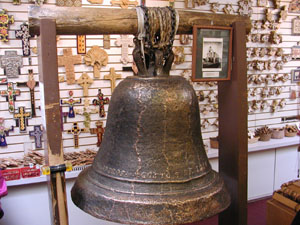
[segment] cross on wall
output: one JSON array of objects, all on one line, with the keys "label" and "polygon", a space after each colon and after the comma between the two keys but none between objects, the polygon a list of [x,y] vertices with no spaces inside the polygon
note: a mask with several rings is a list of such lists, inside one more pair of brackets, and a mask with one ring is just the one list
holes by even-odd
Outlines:
[{"label": "cross on wall", "polygon": [[5,51],[5,55],[0,57],[0,65],[4,70],[4,74],[9,78],[15,78],[19,76],[20,72],[20,68],[23,64],[23,61],[22,56],[18,55],[17,56],[17,51]]},{"label": "cross on wall", "polygon": [[115,43],[117,46],[121,46],[122,47],[121,50],[121,62],[126,65],[130,60],[129,59],[128,54],[128,50],[129,46],[133,46],[133,38],[129,38],[129,36],[127,35],[121,35],[120,38],[117,39]]},{"label": "cross on wall", "polygon": [[74,146],[76,148],[80,147],[79,146],[79,135],[81,132],[85,132],[85,129],[80,129],[77,122],[73,123],[73,128],[69,130],[67,130],[68,135],[69,134],[73,134]]},{"label": "cross on wall", "polygon": [[7,136],[9,136],[9,132],[14,131],[14,127],[12,125],[11,128],[5,128],[3,124],[4,124],[4,118],[0,118],[0,147],[3,147],[7,146],[6,137]]},{"label": "cross on wall", "polygon": [[29,26],[26,24],[24,23],[20,25],[20,30],[16,30],[15,33],[16,38],[21,39],[22,43],[22,46],[23,56],[29,56],[30,54],[30,41],[31,35],[29,33]]},{"label": "cross on wall", "polygon": [[68,105],[69,107],[68,117],[70,118],[74,118],[75,116],[74,105],[76,104],[80,104],[81,102],[81,98],[78,100],[74,100],[73,95],[73,91],[69,91],[69,96],[71,97],[67,100],[61,100],[61,105]]},{"label": "cross on wall", "polygon": [[93,108],[89,107],[90,102],[89,99],[85,99],[84,101],[84,105],[83,109],[75,109],[75,113],[78,114],[83,115],[84,117],[84,125],[87,130],[90,129],[91,115],[92,114],[97,113],[100,111],[96,108]]},{"label": "cross on wall", "polygon": [[0,27],[0,40],[3,42],[7,42],[8,40],[8,33],[9,25],[14,23],[14,17],[10,15],[8,15],[7,11],[5,9],[1,9],[0,12],[0,22],[1,20]]},{"label": "cross on wall", "polygon": [[14,113],[15,111],[15,106],[16,96],[19,96],[20,94],[20,90],[18,89],[14,89],[14,84],[11,82],[7,82],[9,83],[0,83],[3,84],[7,84],[7,90],[5,91],[3,90],[0,92],[2,97],[6,97],[6,101],[8,102],[8,110],[10,113]]},{"label": "cross on wall", "polygon": [[98,89],[97,99],[94,99],[93,101],[93,105],[99,105],[99,116],[101,117],[105,117],[106,115],[104,107],[104,105],[109,103],[109,99],[108,97],[104,98],[104,96],[102,92],[101,93],[101,89]]},{"label": "cross on wall", "polygon": [[18,113],[16,113],[15,112],[14,117],[16,120],[16,126],[19,127],[21,133],[24,132],[26,132],[26,130],[28,123],[28,118],[31,118],[31,113],[25,112],[25,107],[18,107]]},{"label": "cross on wall", "polygon": [[114,68],[110,68],[110,74],[104,76],[105,81],[106,80],[110,80],[111,82],[111,93],[113,92],[116,86],[116,81],[117,79],[121,79],[121,74],[117,74],[116,75],[115,70]]},{"label": "cross on wall", "polygon": [[83,95],[84,97],[88,96],[88,89],[94,81],[93,80],[91,77],[89,77],[87,73],[83,73],[79,79],[77,80],[77,84],[79,84],[83,89]]},{"label": "cross on wall", "polygon": [[42,142],[43,130],[41,126],[42,125],[36,125],[35,124],[34,129],[33,131],[29,131],[29,135],[32,137],[34,137],[35,141],[35,148],[38,149],[42,148]]},{"label": "cross on wall", "polygon": [[91,134],[96,134],[97,136],[97,147],[101,147],[100,146],[102,142],[102,138],[105,130],[103,127],[103,122],[99,121],[97,121],[96,124],[96,128],[91,128],[90,131]]}]

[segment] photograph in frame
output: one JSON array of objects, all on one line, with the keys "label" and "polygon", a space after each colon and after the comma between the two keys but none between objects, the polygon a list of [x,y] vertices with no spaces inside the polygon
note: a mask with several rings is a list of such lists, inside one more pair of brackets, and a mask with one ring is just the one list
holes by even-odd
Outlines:
[{"label": "photograph in frame", "polygon": [[192,81],[198,82],[199,81],[208,81],[229,80],[231,71],[232,39],[232,28],[230,27],[199,26],[193,26],[193,47],[192,70]]}]

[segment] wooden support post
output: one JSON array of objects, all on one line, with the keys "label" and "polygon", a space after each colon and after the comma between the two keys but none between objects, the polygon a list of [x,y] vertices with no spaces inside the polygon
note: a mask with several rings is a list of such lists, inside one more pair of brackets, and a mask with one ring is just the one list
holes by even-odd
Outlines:
[{"label": "wooden support post", "polygon": [[219,225],[243,225],[247,224],[247,177],[248,153],[247,130],[247,77],[246,54],[246,33],[245,24],[242,22],[237,22],[233,24],[234,31],[233,38],[233,65],[231,79],[230,81],[219,82],[218,89],[219,111],[219,171],[226,184],[231,196],[231,203],[230,207],[219,215]]},{"label": "wooden support post", "polygon": [[[58,73],[56,39],[56,27],[55,20],[51,19],[40,19],[40,35],[38,39],[39,59],[40,84],[41,92],[43,95],[41,99],[42,103],[42,115],[44,127],[46,129],[47,141],[45,151],[46,161],[49,166],[54,166],[62,165],[64,162],[62,144],[61,124],[62,122],[60,113]],[[52,215],[52,225],[68,225],[68,218],[66,198],[65,176],[64,172],[58,171],[50,174],[48,181],[48,185],[51,198],[50,207]]]}]

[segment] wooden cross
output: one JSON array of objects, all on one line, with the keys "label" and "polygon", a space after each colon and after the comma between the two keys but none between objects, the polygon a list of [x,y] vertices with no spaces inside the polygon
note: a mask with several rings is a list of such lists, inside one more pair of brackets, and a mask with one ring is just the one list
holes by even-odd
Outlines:
[{"label": "wooden cross", "polygon": [[19,76],[20,72],[20,68],[23,64],[23,61],[22,56],[18,55],[17,56],[17,51],[5,51],[5,55],[3,56],[1,56],[0,63],[1,67],[4,68],[4,74],[9,78],[15,78]]},{"label": "wooden cross", "polygon": [[67,84],[74,84],[75,82],[74,65],[83,63],[80,55],[72,55],[72,49],[70,48],[66,48],[68,49],[63,49],[63,54],[62,56],[58,56],[58,66],[64,66],[66,71],[66,76]]},{"label": "wooden cross", "polygon": [[80,133],[85,131],[85,129],[79,129],[78,123],[76,121],[74,124],[73,122],[73,127],[72,129],[67,131],[68,134],[73,134],[74,146],[76,148],[80,147],[79,146],[79,135]]},{"label": "wooden cross", "polygon": [[36,125],[35,124],[34,129],[33,131],[29,131],[29,135],[32,137],[34,137],[35,141],[35,148],[38,149],[42,148],[42,144],[43,128],[42,130],[41,125]]},{"label": "wooden cross", "polygon": [[76,104],[80,104],[81,102],[81,98],[78,100],[74,100],[73,97],[73,91],[69,91],[69,96],[71,97],[67,100],[61,100],[61,104],[63,105],[65,104],[69,106],[69,110],[68,115],[69,118],[73,118],[75,117],[74,106]]},{"label": "wooden cross", "polygon": [[0,92],[2,97],[6,97],[6,101],[8,102],[8,110],[10,113],[14,113],[15,111],[15,106],[16,96],[19,96],[20,94],[20,90],[18,89],[14,89],[14,86],[12,82],[8,82],[10,83],[5,83],[3,84],[7,84],[7,90],[5,91],[3,90]]},{"label": "wooden cross", "polygon": [[106,49],[110,49],[110,35],[103,35],[103,48]]},{"label": "wooden cross", "polygon": [[77,35],[77,54],[86,54],[86,35]]},{"label": "wooden cross", "polygon": [[7,11],[5,9],[1,9],[3,10],[0,10],[0,40],[3,42],[7,42],[8,40],[8,33],[9,25],[14,23],[14,17],[7,14]]},{"label": "wooden cross", "polygon": [[77,85],[78,83],[81,87],[82,85],[83,91],[83,95],[84,97],[88,96],[88,89],[91,85],[93,83],[93,79],[89,77],[87,73],[83,73],[79,79],[77,81]]},{"label": "wooden cross", "polygon": [[90,129],[91,115],[92,114],[97,113],[100,111],[96,108],[90,108],[89,105],[90,102],[89,99],[85,99],[84,101],[84,105],[83,109],[75,109],[75,113],[78,114],[83,115],[84,117],[84,125],[86,129]]},{"label": "wooden cross", "polygon": [[5,128],[3,124],[4,122],[4,118],[0,118],[0,147],[4,147],[7,146],[6,137],[7,136],[9,136],[9,132],[14,131],[14,127],[12,125],[11,128]]},{"label": "wooden cross", "polygon": [[28,118],[32,117],[31,116],[31,113],[26,113],[25,111],[25,107],[18,107],[18,113],[16,113],[15,112],[14,117],[16,120],[16,126],[19,127],[21,133],[22,132],[26,132],[26,126],[28,126]]},{"label": "wooden cross", "polygon": [[102,142],[102,138],[105,130],[103,127],[103,122],[99,121],[97,121],[96,124],[96,128],[91,128],[90,131],[91,134],[97,134],[97,145],[99,148]]},{"label": "wooden cross", "polygon": [[61,124],[61,131],[65,130],[64,129],[63,123],[66,123],[67,122],[67,118],[69,113],[67,112],[63,112],[62,106],[60,106],[61,120],[62,121]]},{"label": "wooden cross", "polygon": [[104,98],[104,96],[102,92],[101,93],[101,89],[98,89],[98,93],[97,95],[98,99],[94,99],[93,101],[93,105],[99,105],[99,115],[100,117],[104,117],[106,116],[105,112],[104,105],[109,103],[109,99],[108,97]]},{"label": "wooden cross", "polygon": [[20,25],[20,30],[16,30],[15,33],[16,38],[21,39],[22,43],[22,46],[23,56],[29,56],[30,54],[30,41],[31,35],[29,33],[29,26],[26,24],[24,23]]},{"label": "wooden cross", "polygon": [[121,62],[126,65],[130,60],[129,61],[128,52],[128,48],[129,46],[133,46],[133,40],[131,37],[130,39],[128,35],[121,35],[121,37],[116,40],[115,44],[118,46],[122,46],[121,51]]},{"label": "wooden cross", "polygon": [[93,46],[87,53],[85,57],[84,58],[86,65],[93,66],[94,72],[94,78],[100,78],[100,70],[102,66],[106,66],[108,62],[108,55],[105,50],[102,49],[98,46]]},{"label": "wooden cross", "polygon": [[110,73],[109,75],[105,75],[104,78],[106,80],[110,80],[111,82],[111,92],[112,94],[116,86],[116,81],[117,79],[121,79],[121,74],[117,74],[116,75],[115,70],[114,68],[110,68]]},{"label": "wooden cross", "polygon": [[119,5],[121,8],[126,9],[127,9],[129,5],[137,6],[138,4],[138,2],[137,1],[123,0],[118,0],[120,1],[116,0],[112,0],[111,3],[113,5]]},{"label": "wooden cross", "polygon": [[28,82],[24,82],[22,83],[18,82],[17,84],[18,88],[20,86],[26,86],[30,89],[30,93],[31,109],[32,117],[34,117],[36,116],[35,103],[35,97],[34,88],[39,85],[39,82],[38,82],[34,80],[33,71],[32,69],[29,69],[28,72],[29,73]]}]

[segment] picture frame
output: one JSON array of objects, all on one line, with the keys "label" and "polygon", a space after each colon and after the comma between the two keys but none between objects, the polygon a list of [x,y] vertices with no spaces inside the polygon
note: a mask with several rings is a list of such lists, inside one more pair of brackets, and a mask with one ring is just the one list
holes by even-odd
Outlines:
[{"label": "picture frame", "polygon": [[300,68],[296,68],[298,69],[292,70],[291,82],[294,83],[299,83],[300,81]]},{"label": "picture frame", "polygon": [[295,35],[300,35],[300,17],[296,17],[298,18],[294,18],[292,21],[292,34]]},{"label": "picture frame", "polygon": [[232,27],[209,26],[193,25],[193,37],[192,72],[192,81],[194,82],[217,81],[230,80],[231,71],[232,67]]}]

